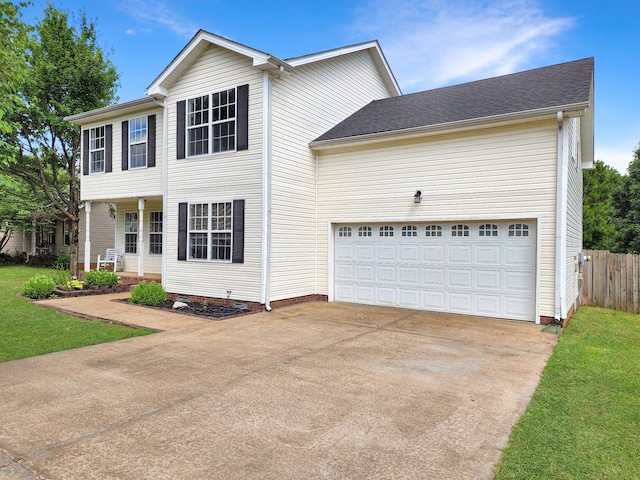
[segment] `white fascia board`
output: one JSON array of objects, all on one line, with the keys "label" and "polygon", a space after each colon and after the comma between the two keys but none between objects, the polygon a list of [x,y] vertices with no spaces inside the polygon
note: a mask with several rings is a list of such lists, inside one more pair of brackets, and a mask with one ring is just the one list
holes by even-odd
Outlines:
[{"label": "white fascia board", "polygon": [[83,125],[91,122],[95,122],[134,112],[145,110],[152,106],[157,106],[155,99],[151,97],[145,97],[140,99],[135,100],[119,104],[110,105],[105,107],[65,117],[64,120],[77,125]]},{"label": "white fascia board", "polygon": [[166,96],[167,90],[171,83],[171,79],[179,75],[184,71],[211,45],[215,45],[228,50],[253,59],[254,65],[264,70],[277,70],[281,67],[291,69],[291,67],[281,60],[271,55],[251,48],[233,41],[205,31],[201,29],[175,58],[151,84],[146,91],[147,94],[153,96],[162,95]]},{"label": "white fascia board", "polygon": [[285,60],[287,63],[295,67],[354,53],[365,50],[369,50],[376,65],[380,71],[384,82],[392,96],[398,96],[402,94],[401,90],[392,72],[377,40],[367,42],[343,47]]},{"label": "white fascia board", "polygon": [[[385,142],[392,140],[400,140],[445,133],[454,133],[462,131],[513,124],[530,122],[535,120],[554,119],[560,106],[543,109],[505,114],[487,117],[483,117],[440,124],[430,125],[384,132],[380,132],[357,136],[309,142],[309,147],[313,150],[325,150]],[[564,107],[572,111],[565,111],[565,115],[582,116],[585,104]]]}]

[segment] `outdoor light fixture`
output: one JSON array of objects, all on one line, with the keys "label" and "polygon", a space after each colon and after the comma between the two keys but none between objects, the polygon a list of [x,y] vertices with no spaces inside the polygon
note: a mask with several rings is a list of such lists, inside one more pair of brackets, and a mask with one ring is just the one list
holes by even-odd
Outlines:
[{"label": "outdoor light fixture", "polygon": [[422,192],[419,190],[417,190],[414,196],[414,203],[420,203],[421,201]]}]

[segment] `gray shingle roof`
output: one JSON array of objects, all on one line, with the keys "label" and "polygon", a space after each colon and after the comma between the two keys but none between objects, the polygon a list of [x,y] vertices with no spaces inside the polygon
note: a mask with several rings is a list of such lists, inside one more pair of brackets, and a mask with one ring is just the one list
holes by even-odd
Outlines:
[{"label": "gray shingle roof", "polygon": [[566,106],[589,103],[594,61],[592,57],[584,59],[473,82],[373,101],[319,137],[314,142],[351,138],[365,135],[438,125],[501,115],[551,108],[561,110]]}]

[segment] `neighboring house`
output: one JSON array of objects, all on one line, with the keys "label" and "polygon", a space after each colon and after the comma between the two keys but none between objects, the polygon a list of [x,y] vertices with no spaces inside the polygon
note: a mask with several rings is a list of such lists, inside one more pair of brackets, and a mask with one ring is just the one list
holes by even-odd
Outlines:
[{"label": "neighboring house", "polygon": [[[125,270],[139,276],[160,272],[165,289],[174,295],[239,300],[267,307],[313,299],[385,305],[534,321],[569,318],[578,299],[578,256],[581,249],[581,170],[591,166],[593,158],[593,58],[403,97],[377,42],[370,42],[283,61],[275,57],[201,30],[147,89],[148,97],[66,118],[83,127],[82,199],[87,202],[108,202],[117,205],[116,248],[124,253]],[[92,215],[87,215],[86,251],[94,252]]]},{"label": "neighboring house", "polygon": [[[34,232],[14,231],[11,238],[3,250],[6,253],[23,253],[30,256],[45,253],[55,254],[62,253],[69,253],[69,232],[67,224],[56,220],[55,226],[36,228]],[[113,248],[115,243],[115,223],[109,213],[109,205],[96,203],[93,206],[93,220],[91,226],[92,246],[95,253],[91,259],[91,266],[95,267],[98,253],[104,255],[107,248]],[[85,227],[86,223],[84,207],[81,207],[79,215],[80,224],[79,229],[79,248],[78,263],[80,267],[84,269],[85,253],[84,249],[86,234]]]}]

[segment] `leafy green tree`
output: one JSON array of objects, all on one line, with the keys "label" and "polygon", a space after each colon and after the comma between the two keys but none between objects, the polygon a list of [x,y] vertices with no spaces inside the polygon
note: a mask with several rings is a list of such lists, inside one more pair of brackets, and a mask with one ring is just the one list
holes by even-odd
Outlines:
[{"label": "leafy green tree", "polygon": [[19,152],[8,162],[7,171],[29,187],[33,198],[51,217],[69,224],[71,272],[73,276],[77,274],[79,214],[80,197],[79,190],[79,159],[81,140],[80,128],[64,121],[64,117],[109,105],[116,100],[118,73],[97,42],[95,23],[82,15],[76,25],[69,24],[68,13],[55,9],[50,3],[30,39],[27,57],[29,67],[27,77],[18,88],[23,101],[13,120],[18,124],[18,131],[14,138],[14,146]]},{"label": "leafy green tree", "polygon": [[628,167],[628,175],[624,177],[620,191],[614,196],[614,200],[617,211],[618,220],[617,221],[621,245],[621,252],[628,253],[640,254],[640,143],[634,152],[634,157]]},{"label": "leafy green tree", "polygon": [[4,163],[15,154],[14,146],[8,140],[15,132],[18,127],[13,119],[16,108],[20,103],[19,86],[26,80],[28,73],[28,66],[26,56],[29,39],[29,27],[21,21],[21,14],[19,9],[25,3],[17,4],[2,0],[0,4],[0,64],[3,68],[0,68],[0,164]]},{"label": "leafy green tree", "polygon": [[616,218],[617,214],[613,198],[619,190],[624,177],[614,169],[600,160],[594,162],[594,169],[583,171],[583,244],[585,249],[619,251],[619,242]]}]

